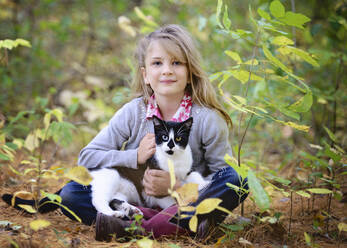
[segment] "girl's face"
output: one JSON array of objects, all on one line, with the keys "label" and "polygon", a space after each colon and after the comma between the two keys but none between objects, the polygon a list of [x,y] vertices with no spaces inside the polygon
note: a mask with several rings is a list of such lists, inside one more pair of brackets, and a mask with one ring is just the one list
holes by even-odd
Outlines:
[{"label": "girl's face", "polygon": [[150,43],[150,44],[147,50],[145,61],[145,68],[142,68],[142,73],[144,78],[145,84],[150,85],[156,97],[166,96],[172,97],[176,97],[182,99],[184,94],[187,83],[188,75],[188,71],[186,63],[174,57],[173,55],[169,54],[159,41],[155,40]]}]

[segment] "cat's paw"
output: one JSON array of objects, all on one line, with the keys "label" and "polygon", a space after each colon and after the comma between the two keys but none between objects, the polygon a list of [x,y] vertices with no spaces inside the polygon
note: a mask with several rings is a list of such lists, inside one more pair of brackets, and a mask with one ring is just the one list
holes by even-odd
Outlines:
[{"label": "cat's paw", "polygon": [[133,219],[135,215],[143,215],[142,211],[138,208],[124,201],[116,199],[113,199],[110,203],[111,208],[114,210],[115,210],[114,216],[119,217],[121,218],[126,217],[130,219]]}]

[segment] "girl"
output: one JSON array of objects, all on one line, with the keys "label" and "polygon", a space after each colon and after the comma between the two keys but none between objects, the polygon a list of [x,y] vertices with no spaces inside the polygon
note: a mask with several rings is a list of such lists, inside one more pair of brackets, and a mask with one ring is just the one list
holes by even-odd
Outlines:
[{"label": "girl", "polygon": [[[80,153],[78,163],[89,169],[124,166],[132,168],[138,168],[155,153],[155,140],[153,130],[152,116],[155,115],[166,121],[183,121],[192,116],[193,120],[189,142],[193,156],[193,170],[198,171],[212,182],[200,192],[198,200],[191,205],[197,205],[203,200],[209,198],[218,198],[224,201],[219,205],[231,211],[247,197],[246,193],[241,197],[225,183],[230,183],[240,187],[240,179],[235,171],[224,162],[224,155],[232,153],[228,140],[229,134],[228,130],[232,124],[229,116],[217,101],[215,92],[200,64],[200,56],[189,33],[179,25],[167,25],[149,34],[139,42],[136,53],[137,69],[133,84],[136,97],[117,111],[109,123]],[[118,238],[127,235],[125,228],[130,226],[130,222],[97,213],[91,202],[91,186],[85,187],[74,182],[70,182],[60,190],[59,194],[62,198],[62,203],[80,217],[83,223],[90,225],[96,221],[96,240],[110,240],[110,234],[115,233]],[[171,217],[177,213],[177,205],[160,211],[150,209],[140,208],[145,215],[141,225],[146,232],[153,232],[154,237],[176,233],[177,228],[176,219]],[[159,196],[167,196],[170,185],[170,176],[168,172],[159,170],[147,170],[143,180],[145,190],[148,195]],[[206,237],[209,232],[208,228],[220,223],[224,220],[226,214],[217,209],[208,214],[199,215],[197,235],[201,238]],[[189,230],[189,217],[179,221],[179,231]],[[67,216],[74,219],[72,215],[62,209]],[[176,187],[181,186],[181,182],[177,182]]]}]

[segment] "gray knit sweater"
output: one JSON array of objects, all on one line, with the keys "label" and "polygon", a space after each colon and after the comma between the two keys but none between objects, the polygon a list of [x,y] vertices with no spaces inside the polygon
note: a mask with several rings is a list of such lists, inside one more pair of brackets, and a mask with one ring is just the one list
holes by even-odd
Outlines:
[{"label": "gray knit sweater", "polygon": [[[89,169],[98,168],[124,166],[131,168],[137,168],[137,149],[143,137],[148,133],[154,133],[153,123],[151,119],[146,119],[146,106],[142,97],[134,99],[119,109],[111,119],[108,126],[102,129],[92,141],[84,148],[80,151],[78,164],[84,166]],[[198,171],[203,175],[210,179],[215,172],[227,165],[224,160],[225,153],[232,155],[231,147],[228,141],[229,134],[227,125],[223,118],[214,110],[194,104],[190,113],[193,118],[193,123],[189,139],[189,144],[191,148],[193,156],[193,170]]]}]

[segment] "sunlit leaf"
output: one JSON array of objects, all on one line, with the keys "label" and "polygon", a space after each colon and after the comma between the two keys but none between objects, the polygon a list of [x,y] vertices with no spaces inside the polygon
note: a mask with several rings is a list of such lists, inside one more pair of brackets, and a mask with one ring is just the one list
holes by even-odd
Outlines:
[{"label": "sunlit leaf", "polygon": [[41,190],[41,194],[43,197],[47,197],[48,198],[52,201],[56,201],[60,203],[62,202],[62,199],[60,195],[49,193],[45,192]]},{"label": "sunlit leaf", "polygon": [[232,96],[237,99],[241,104],[246,105],[247,103],[247,99],[244,98],[240,96],[234,95]]},{"label": "sunlit leaf", "polygon": [[152,248],[154,241],[148,238],[149,237],[145,237],[141,239],[136,241],[136,244],[141,248]]},{"label": "sunlit leaf", "polygon": [[32,152],[39,146],[39,140],[36,134],[37,133],[32,132],[28,134],[26,138],[24,143],[24,147],[28,149],[31,153]]},{"label": "sunlit leaf", "polygon": [[263,80],[263,78],[258,76],[255,74],[245,70],[231,70],[229,71],[233,77],[239,80],[244,84],[244,83],[248,82],[249,78],[251,80],[258,81]]},{"label": "sunlit leaf", "polygon": [[282,46],[289,45],[293,45],[294,43],[293,41],[285,36],[276,36],[271,42],[272,44]]},{"label": "sunlit leaf", "polygon": [[237,173],[237,174],[243,178],[246,178],[247,176],[248,170],[249,168],[245,165],[241,163],[241,166],[238,166],[237,161],[234,157],[232,157],[228,154],[227,153],[224,157],[224,159],[228,165],[230,165]]},{"label": "sunlit leaf", "polygon": [[221,24],[220,20],[222,9],[223,2],[222,0],[218,0],[216,12],[216,19],[218,26],[222,29],[224,29],[223,25]]},{"label": "sunlit leaf", "polygon": [[242,61],[238,53],[233,51],[227,50],[226,49],[225,54],[228,55],[230,57],[239,64],[243,62]]},{"label": "sunlit leaf", "polygon": [[340,223],[339,222],[338,227],[339,232],[343,232],[341,231],[347,232],[347,224],[345,223]]},{"label": "sunlit leaf", "polygon": [[328,189],[324,188],[312,188],[308,189],[304,189],[312,193],[319,194],[328,194],[332,193],[332,191]]},{"label": "sunlit leaf", "polygon": [[30,42],[26,40],[19,38],[15,40],[15,42],[17,46],[19,45],[23,46],[28,47],[30,48],[31,46]]},{"label": "sunlit leaf", "polygon": [[229,6],[225,5],[225,9],[223,17],[223,23],[227,30],[229,30],[231,26],[231,22],[228,16],[228,7]]},{"label": "sunlit leaf", "polygon": [[88,186],[92,180],[92,178],[88,171],[85,167],[81,166],[76,166],[78,167],[74,167],[69,170],[68,171],[64,176],[80,184]]},{"label": "sunlit leaf", "polygon": [[310,246],[311,246],[311,237],[305,232],[304,231],[304,235],[306,243],[307,244]]},{"label": "sunlit leaf", "polygon": [[286,11],[284,18],[280,18],[282,19],[280,20],[287,24],[293,26],[297,27],[301,29],[304,29],[303,25],[311,20],[311,19],[304,15],[299,13],[296,13],[289,11],[287,13]]},{"label": "sunlit leaf", "polygon": [[288,49],[293,53],[295,54],[308,63],[315,67],[319,67],[319,65],[318,63],[310,54],[303,50],[295,47],[288,46],[287,49]]},{"label": "sunlit leaf", "polygon": [[27,212],[32,213],[36,213],[37,211],[30,205],[18,204],[18,206],[26,210]]},{"label": "sunlit leaf", "polygon": [[119,18],[118,16],[118,24],[121,29],[126,33],[132,37],[134,37],[136,36],[136,32],[134,28],[132,27],[130,23],[130,19],[124,16],[120,16]]},{"label": "sunlit leaf", "polygon": [[192,206],[181,206],[183,207],[179,207],[180,211],[189,212],[194,212],[196,208]]},{"label": "sunlit leaf", "polygon": [[325,126],[323,126],[324,129],[327,133],[329,137],[332,141],[337,142],[337,138],[336,137],[330,129],[329,129]]},{"label": "sunlit leaf", "polygon": [[176,183],[176,179],[174,167],[173,161],[170,159],[168,159],[168,164],[170,176],[170,188],[173,189]]},{"label": "sunlit leaf", "polygon": [[255,200],[256,205],[260,208],[261,211],[266,211],[270,206],[270,200],[262,185],[260,183],[256,176],[252,170],[249,170],[248,173],[248,184],[249,188],[252,193]]},{"label": "sunlit leaf", "polygon": [[195,215],[193,216],[192,216],[189,222],[189,227],[192,232],[196,232],[197,229],[198,219],[196,215]]},{"label": "sunlit leaf", "polygon": [[298,190],[300,191],[296,191],[294,192],[301,196],[308,198],[312,197],[311,196],[310,194],[302,190]]},{"label": "sunlit leaf", "polygon": [[257,11],[259,15],[263,18],[267,20],[271,20],[271,16],[266,12],[263,10],[259,8],[258,7]]},{"label": "sunlit leaf", "polygon": [[181,187],[176,190],[180,197],[179,203],[178,201],[179,206],[185,206],[189,204],[190,203],[195,202],[198,198],[198,184],[192,183],[186,183]]},{"label": "sunlit leaf", "polygon": [[148,25],[153,28],[157,28],[159,25],[144,14],[139,7],[135,7],[134,9],[137,16],[142,20]]},{"label": "sunlit leaf", "polygon": [[293,122],[284,122],[284,124],[292,127],[298,130],[305,131],[303,132],[308,132],[310,128],[309,126],[303,125],[298,124]]},{"label": "sunlit leaf", "polygon": [[251,59],[247,61],[243,64],[249,65],[253,65],[254,66],[259,64],[258,60],[256,59]]},{"label": "sunlit leaf", "polygon": [[270,12],[273,16],[277,18],[284,17],[285,13],[285,9],[281,2],[278,0],[274,0],[276,1],[272,1],[270,5]]},{"label": "sunlit leaf", "polygon": [[312,93],[309,90],[309,92],[299,99],[299,100],[288,107],[289,110],[292,110],[296,112],[305,112],[309,111],[312,105],[313,101]]},{"label": "sunlit leaf", "polygon": [[42,219],[39,219],[35,220],[31,222],[30,223],[30,228],[34,230],[35,231],[39,231],[37,230],[43,229],[47,227],[51,224],[49,221]]},{"label": "sunlit leaf", "polygon": [[196,214],[204,214],[209,213],[215,209],[222,201],[221,199],[215,198],[209,198],[202,201],[202,202],[197,205],[196,210]]}]

